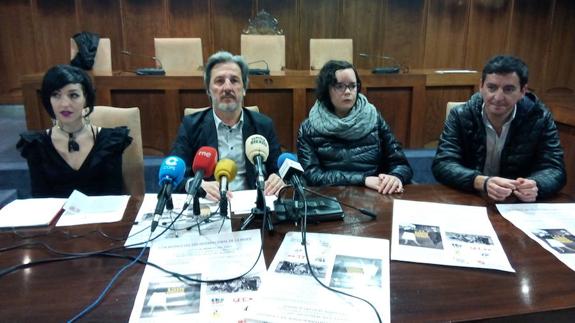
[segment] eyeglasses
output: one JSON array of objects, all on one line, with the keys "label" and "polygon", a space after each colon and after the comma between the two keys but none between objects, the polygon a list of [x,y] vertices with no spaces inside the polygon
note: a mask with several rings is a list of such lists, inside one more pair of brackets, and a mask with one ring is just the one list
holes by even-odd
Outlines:
[{"label": "eyeglasses", "polygon": [[343,93],[348,89],[352,92],[356,91],[358,87],[358,84],[356,83],[345,84],[343,83],[335,83],[337,84],[333,85],[334,90],[340,93]]}]

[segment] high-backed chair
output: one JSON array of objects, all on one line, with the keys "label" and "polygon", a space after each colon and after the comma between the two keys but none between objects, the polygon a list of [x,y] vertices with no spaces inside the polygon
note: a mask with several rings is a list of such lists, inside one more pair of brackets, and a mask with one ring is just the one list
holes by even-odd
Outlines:
[{"label": "high-backed chair", "polygon": [[310,39],[310,70],[320,70],[327,61],[332,60],[342,60],[353,63],[353,39]]},{"label": "high-backed chair", "polygon": [[452,109],[456,106],[466,103],[464,102],[447,102],[446,111],[446,120],[451,110]]},{"label": "high-backed chair", "polygon": [[160,62],[167,75],[191,75],[198,74],[203,68],[203,55],[201,38],[154,38],[155,56]]},{"label": "high-backed chair", "polygon": [[273,72],[281,71],[285,69],[285,35],[251,35],[241,34],[241,54],[250,67],[251,68],[266,68]]},{"label": "high-backed chair", "polygon": [[[100,38],[98,44],[97,51],[94,60],[94,64],[92,70],[93,75],[111,76],[112,74],[111,44],[109,38]],[[75,57],[78,52],[78,48],[76,43],[74,39],[70,39],[71,59]]]},{"label": "high-backed chair", "polygon": [[[198,112],[203,111],[209,108],[210,107],[205,107],[201,108],[185,108],[184,113],[184,115],[188,115],[193,114]],[[246,106],[245,108],[250,110],[252,111],[259,112],[259,110],[258,106]]]},{"label": "high-backed chair", "polygon": [[90,115],[90,119],[95,126],[110,128],[121,126],[127,126],[130,130],[130,135],[133,139],[131,144],[126,149],[123,154],[122,169],[124,184],[124,189],[127,194],[134,195],[143,195],[145,191],[144,172],[143,154],[141,130],[140,117],[140,111],[138,107],[128,108],[120,108],[105,106],[95,106],[93,111]]}]

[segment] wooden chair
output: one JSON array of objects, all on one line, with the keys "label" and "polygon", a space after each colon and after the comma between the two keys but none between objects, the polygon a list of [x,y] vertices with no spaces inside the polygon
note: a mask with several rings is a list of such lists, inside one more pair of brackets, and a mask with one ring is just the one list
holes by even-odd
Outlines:
[{"label": "wooden chair", "polygon": [[[97,50],[96,55],[94,59],[94,64],[92,70],[93,75],[108,76],[112,76],[112,68],[111,49],[110,38],[100,38],[99,41]],[[70,39],[71,53],[71,60],[75,57],[78,51],[77,45],[74,39]]]},{"label": "wooden chair", "polygon": [[123,154],[122,169],[124,184],[124,189],[127,194],[134,195],[142,195],[145,193],[144,170],[143,154],[141,130],[140,117],[140,111],[138,107],[126,108],[120,108],[105,106],[95,106],[93,111],[90,115],[90,119],[95,126],[110,128],[121,126],[127,126],[130,130],[130,135],[133,139],[131,144],[126,149]]},{"label": "wooden chair", "polygon": [[[190,115],[199,112],[203,111],[209,108],[210,107],[204,107],[202,108],[185,108],[184,113],[184,115]],[[258,106],[246,106],[245,108],[252,111],[259,112],[259,110]]]},{"label": "wooden chair", "polygon": [[201,38],[154,38],[155,54],[156,57],[160,62],[167,75],[198,75],[203,68],[203,55]]},{"label": "wooden chair", "polygon": [[266,68],[273,72],[283,71],[285,68],[285,35],[249,35],[241,34],[241,54],[245,61],[252,68]]},{"label": "wooden chair", "polygon": [[332,60],[341,60],[353,63],[353,39],[310,39],[310,70],[320,70],[327,61]]}]

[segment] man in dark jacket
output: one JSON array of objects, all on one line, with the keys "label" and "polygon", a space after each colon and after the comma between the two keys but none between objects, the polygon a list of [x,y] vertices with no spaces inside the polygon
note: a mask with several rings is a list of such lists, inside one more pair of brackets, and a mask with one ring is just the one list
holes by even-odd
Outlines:
[{"label": "man in dark jacket", "polygon": [[495,201],[501,201],[513,196],[524,202],[531,202],[539,198],[545,198],[557,192],[565,185],[566,177],[562,148],[559,140],[558,131],[550,112],[534,94],[527,92],[528,70],[526,64],[517,58],[510,56],[496,56],[491,59],[483,69],[479,93],[474,94],[468,102],[455,108],[450,112],[443,130],[432,167],[433,173],[437,180],[449,186],[468,191],[482,191]]},{"label": "man in dark jacket", "polygon": [[[219,159],[227,158],[234,160],[238,169],[237,176],[230,184],[230,190],[255,189],[256,177],[255,168],[247,158],[244,151],[244,144],[247,138],[254,134],[258,134],[266,138],[269,148],[269,153],[265,166],[268,177],[265,183],[265,191],[267,195],[275,194],[285,185],[277,173],[277,160],[281,152],[272,121],[269,117],[259,113],[251,111],[243,107],[243,100],[248,83],[248,66],[240,56],[234,56],[227,52],[222,51],[214,54],[210,57],[205,67],[204,78],[206,89],[212,105],[211,108],[184,117],[170,155],[180,156],[189,166],[193,161],[196,153],[201,146],[209,146],[217,148]],[[219,183],[212,180],[202,181],[202,188],[207,192],[207,197],[213,200],[220,200]]]}]

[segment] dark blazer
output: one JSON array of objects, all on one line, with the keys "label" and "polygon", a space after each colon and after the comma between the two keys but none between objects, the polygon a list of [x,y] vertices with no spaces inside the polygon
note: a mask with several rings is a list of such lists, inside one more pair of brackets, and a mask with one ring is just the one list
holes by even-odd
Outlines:
[{"label": "dark blazer", "polygon": [[[540,100],[532,93],[528,93],[518,103],[515,117],[511,123],[504,147],[501,153],[500,166],[500,177],[514,179],[518,177],[528,178],[537,182],[538,190],[538,198],[545,198],[559,191],[566,184],[566,175],[563,157],[564,153],[560,143],[557,127],[550,112]],[[447,185],[467,191],[474,191],[473,182],[475,177],[482,174],[486,156],[486,133],[481,114],[483,102],[481,95],[477,92],[469,101],[456,107],[450,112],[441,135],[432,167],[433,174],[438,181]]]},{"label": "dark blazer", "polygon": [[[218,140],[212,108],[207,109],[184,117],[180,126],[176,140],[169,155],[181,157],[186,163],[189,176],[193,175],[191,168],[195,155],[198,149],[203,146],[210,146],[218,149]],[[281,151],[274,128],[272,120],[268,117],[260,113],[243,108],[243,121],[242,133],[244,145],[247,138],[252,135],[257,134],[261,135],[267,139],[269,147],[269,155],[265,164],[267,175],[278,172],[277,161]],[[250,189],[255,189],[256,177],[254,165],[248,160],[244,151],[247,181]],[[213,178],[207,180],[213,180]]]}]

